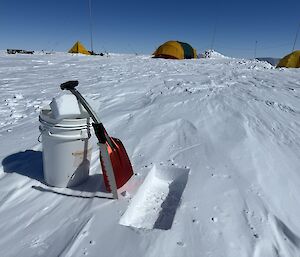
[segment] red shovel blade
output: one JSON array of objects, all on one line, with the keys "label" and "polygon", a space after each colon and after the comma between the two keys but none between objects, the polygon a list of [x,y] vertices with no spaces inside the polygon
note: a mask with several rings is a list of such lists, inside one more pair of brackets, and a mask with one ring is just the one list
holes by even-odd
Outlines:
[{"label": "red shovel blade", "polygon": [[[111,141],[113,141],[115,147],[113,149],[106,141],[106,145],[111,162],[115,179],[116,183],[117,189],[121,187],[132,177],[133,173],[133,171],[131,163],[124,146],[120,140],[116,138],[110,137]],[[111,190],[107,174],[103,160],[100,153],[100,158],[102,169],[105,186],[107,191],[111,193]]]}]

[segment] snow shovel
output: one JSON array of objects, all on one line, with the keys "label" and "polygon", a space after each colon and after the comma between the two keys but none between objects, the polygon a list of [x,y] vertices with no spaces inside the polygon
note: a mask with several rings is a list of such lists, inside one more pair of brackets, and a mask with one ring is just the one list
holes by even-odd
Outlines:
[{"label": "snow shovel", "polygon": [[94,123],[92,124],[95,132],[95,134],[98,139],[98,143],[100,150],[100,160],[105,186],[107,191],[112,193],[114,198],[117,199],[118,198],[117,189],[123,186],[133,175],[133,171],[131,163],[124,146],[120,140],[116,138],[109,136],[106,130],[98,117],[84,98],[75,88],[79,83],[78,81],[69,81],[60,85],[62,90],[68,90],[75,95],[78,100],[86,110],[92,119]]}]

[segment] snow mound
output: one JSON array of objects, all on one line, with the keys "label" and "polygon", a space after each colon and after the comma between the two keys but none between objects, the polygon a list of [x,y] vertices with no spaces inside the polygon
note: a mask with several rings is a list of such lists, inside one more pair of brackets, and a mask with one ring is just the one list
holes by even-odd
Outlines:
[{"label": "snow mound", "polygon": [[[81,103],[80,104],[74,94],[69,93],[65,93],[53,98],[50,104],[50,106],[53,118],[57,119],[58,120],[66,118],[80,118],[88,116],[88,114],[86,110]],[[95,101],[94,100],[87,97],[85,97],[85,99],[93,110],[98,110],[99,106],[99,102]]]},{"label": "snow mound", "polygon": [[201,56],[200,54],[200,58],[208,58],[212,59],[225,58],[230,58],[226,56],[225,56],[218,52],[212,49],[210,49],[206,50]]},{"label": "snow mound", "polygon": [[167,230],[171,228],[180,200],[188,179],[189,169],[173,167],[157,167],[154,165],[136,194],[133,198],[128,208],[120,220],[118,224],[138,228],[151,229],[155,228],[160,229]]},{"label": "snow mound", "polygon": [[273,66],[275,66],[279,63],[280,59],[281,58],[266,57],[262,57],[258,58],[255,58],[258,60],[264,62],[266,62],[272,65]]}]

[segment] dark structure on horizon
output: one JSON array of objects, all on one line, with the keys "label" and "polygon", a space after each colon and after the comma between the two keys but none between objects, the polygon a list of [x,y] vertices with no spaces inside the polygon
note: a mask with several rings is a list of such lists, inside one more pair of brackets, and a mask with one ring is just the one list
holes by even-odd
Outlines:
[{"label": "dark structure on horizon", "polygon": [[35,51],[30,51],[18,49],[7,49],[7,53],[10,54],[14,54],[18,53],[23,54],[33,54],[34,52]]}]

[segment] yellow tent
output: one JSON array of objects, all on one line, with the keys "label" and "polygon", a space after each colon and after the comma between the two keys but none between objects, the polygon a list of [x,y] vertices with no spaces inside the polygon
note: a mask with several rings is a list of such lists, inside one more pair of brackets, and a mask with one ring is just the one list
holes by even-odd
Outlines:
[{"label": "yellow tent", "polygon": [[281,59],[276,67],[280,67],[295,68],[300,68],[300,50],[296,51],[295,51],[286,56]]},{"label": "yellow tent", "polygon": [[84,48],[83,44],[78,41],[73,45],[73,47],[67,52],[72,53],[79,53],[89,55],[91,55],[89,51],[87,51],[85,47]]},{"label": "yellow tent", "polygon": [[175,59],[186,59],[197,58],[196,50],[186,43],[177,41],[167,41],[156,49],[157,50],[153,53],[155,58]]}]

